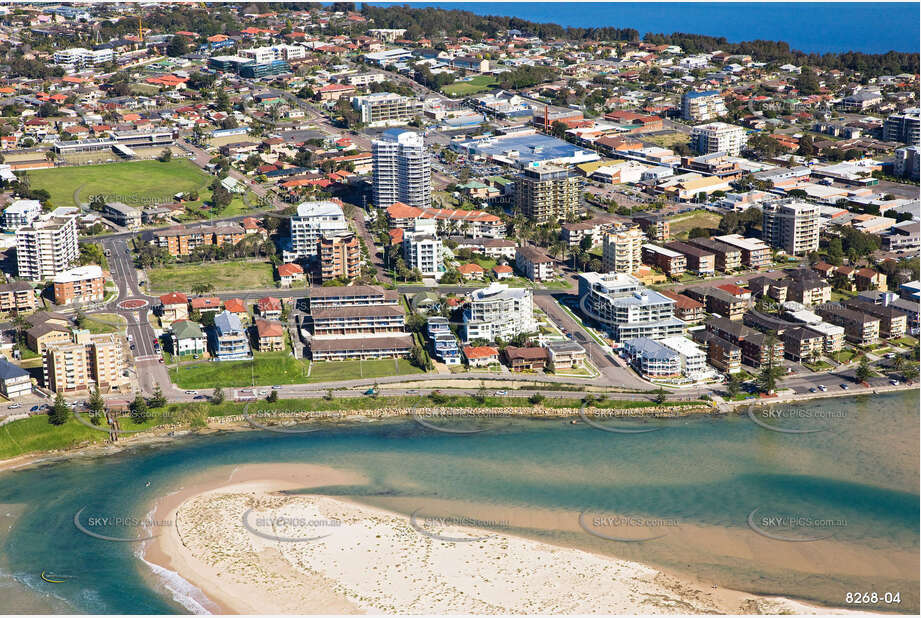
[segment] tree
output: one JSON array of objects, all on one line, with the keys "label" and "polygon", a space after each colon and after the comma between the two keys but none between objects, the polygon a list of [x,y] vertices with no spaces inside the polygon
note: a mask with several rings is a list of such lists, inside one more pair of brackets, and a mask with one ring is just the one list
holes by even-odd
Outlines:
[{"label": "tree", "polygon": [[855,371],[855,381],[859,383],[866,381],[873,373],[866,355],[862,355],[860,359],[858,366]]},{"label": "tree", "polygon": [[220,87],[215,94],[214,101],[215,108],[219,111],[229,111],[231,107],[229,97],[224,89]]},{"label": "tree", "polygon": [[550,129],[550,133],[555,137],[562,138],[565,136],[566,132],[569,128],[567,124],[559,120],[552,122]]},{"label": "tree", "polygon": [[741,391],[742,381],[738,374],[729,374],[728,381],[727,379],[726,386],[727,393],[731,399],[733,398]]},{"label": "tree", "polygon": [[188,39],[182,35],[174,35],[170,40],[167,46],[166,51],[167,56],[172,57],[179,57],[185,55],[188,51]]},{"label": "tree", "polygon": [[655,395],[654,402],[659,405],[663,404],[666,400],[666,393],[663,387],[660,386],[657,390]]},{"label": "tree", "polygon": [[48,420],[50,424],[58,426],[65,424],[69,418],[70,413],[70,409],[66,403],[61,393],[57,393],[53,406],[48,412]]},{"label": "tree", "polygon": [[799,141],[798,154],[805,157],[810,158],[815,155],[815,149],[812,136],[808,135],[804,135]]},{"label": "tree", "polygon": [[528,400],[531,404],[536,405],[540,404],[546,397],[540,393],[535,393],[529,396]]},{"label": "tree", "polygon": [[139,392],[130,405],[130,415],[133,421],[137,424],[142,424],[150,418],[147,402]]},{"label": "tree", "polygon": [[820,90],[819,82],[815,73],[810,69],[804,67],[795,82],[796,87],[800,92],[800,94],[806,95],[817,94]]},{"label": "tree", "polygon": [[158,156],[157,160],[161,162],[169,162],[172,157],[172,151],[168,148],[164,148]]},{"label": "tree", "polygon": [[225,398],[224,392],[220,386],[219,386],[214,389],[213,394],[211,400],[213,404],[218,405],[224,402]]},{"label": "tree", "polygon": [[907,365],[901,372],[902,376],[907,382],[911,383],[918,378],[919,374],[919,370],[917,364],[912,363]]},{"label": "tree", "polygon": [[92,392],[88,401],[87,405],[91,413],[95,417],[97,417],[105,411],[105,404],[97,385]]},{"label": "tree", "polygon": [[155,387],[153,396],[150,401],[150,407],[155,408],[160,408],[164,407],[167,403],[166,397],[164,395],[161,388],[159,384]]},{"label": "tree", "polygon": [[777,380],[783,375],[783,368],[774,365],[774,358],[773,353],[776,340],[772,335],[769,335],[766,340],[763,352],[768,354],[768,360],[755,380],[760,391],[767,394],[773,394],[776,389]]},{"label": "tree", "polygon": [[270,403],[273,403],[278,401],[278,391],[274,389],[272,389],[267,397],[266,396],[266,401]]}]

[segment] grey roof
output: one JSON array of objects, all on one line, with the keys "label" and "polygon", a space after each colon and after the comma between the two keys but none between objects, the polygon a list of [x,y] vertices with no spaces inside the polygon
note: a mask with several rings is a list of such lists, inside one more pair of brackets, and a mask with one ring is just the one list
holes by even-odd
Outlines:
[{"label": "grey roof", "polygon": [[0,358],[0,380],[5,380],[23,377],[29,375],[28,372],[10,362],[5,358]]},{"label": "grey roof", "polygon": [[632,348],[645,358],[657,360],[672,360],[681,356],[678,352],[654,340],[643,337],[624,340],[623,344]]},{"label": "grey roof", "polygon": [[238,333],[243,331],[242,323],[237,315],[226,310],[215,316],[214,323],[220,334]]}]

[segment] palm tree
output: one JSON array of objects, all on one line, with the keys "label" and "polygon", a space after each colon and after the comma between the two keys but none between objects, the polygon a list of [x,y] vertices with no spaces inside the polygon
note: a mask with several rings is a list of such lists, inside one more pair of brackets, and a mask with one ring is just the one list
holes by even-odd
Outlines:
[{"label": "palm tree", "polygon": [[209,293],[214,290],[214,284],[206,282],[196,283],[192,288],[192,292],[199,295]]}]

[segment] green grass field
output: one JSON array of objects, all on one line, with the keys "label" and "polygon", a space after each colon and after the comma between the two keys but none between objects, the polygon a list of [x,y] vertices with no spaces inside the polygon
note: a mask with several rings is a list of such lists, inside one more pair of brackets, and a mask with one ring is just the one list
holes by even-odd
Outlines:
[{"label": "green grass field", "polygon": [[106,432],[95,431],[79,423],[72,418],[64,425],[56,426],[49,424],[47,415],[39,415],[9,423],[0,427],[0,459],[11,458],[25,453],[73,448],[86,444],[103,441],[107,436]]},{"label": "green grass field", "polygon": [[706,211],[698,210],[683,214],[670,220],[670,230],[672,235],[677,238],[686,238],[688,233],[694,228],[698,227],[715,230],[718,226],[722,218],[720,215]]},{"label": "green grass field", "polygon": [[117,314],[103,313],[98,314],[92,314],[85,317],[84,322],[82,326],[94,334],[114,333],[124,331],[127,325],[125,318]]},{"label": "green grass field", "polygon": [[150,283],[150,290],[164,292],[177,291],[188,292],[198,283],[211,283],[215,290],[239,290],[275,287],[274,270],[271,264],[243,262],[172,265],[149,269],[147,273]]},{"label": "green grass field", "polygon": [[325,382],[364,378],[376,378],[394,375],[422,374],[422,370],[412,365],[406,359],[388,360],[348,361],[313,362],[308,378],[308,362],[295,359],[287,352],[269,352],[261,354],[257,353],[254,361],[207,362],[185,366],[170,370],[171,379],[181,388],[193,389],[237,386],[242,387],[251,386],[255,380],[255,386]]},{"label": "green grass field", "polygon": [[153,201],[170,202],[174,193],[205,189],[210,181],[210,177],[199,169],[194,163],[185,159],[176,158],[164,163],[154,160],[68,167],[32,171],[28,172],[32,189],[43,189],[49,192],[52,206],[75,206],[74,195],[79,188],[78,199],[87,204],[93,195],[102,194],[109,201],[117,201],[134,205],[142,205]]},{"label": "green grass field", "polygon": [[498,83],[493,76],[485,75],[480,75],[473,78],[469,81],[456,81],[441,88],[442,92],[447,95],[453,97],[465,96],[489,90],[490,88]]}]

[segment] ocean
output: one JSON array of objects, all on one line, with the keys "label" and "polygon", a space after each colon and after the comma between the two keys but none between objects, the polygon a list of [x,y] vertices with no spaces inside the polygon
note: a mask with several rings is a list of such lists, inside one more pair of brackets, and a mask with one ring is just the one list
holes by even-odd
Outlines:
[{"label": "ocean", "polygon": [[[581,27],[616,27],[637,29],[640,34],[682,32],[724,37],[730,42],[757,40],[778,40],[788,42],[792,49],[813,53],[857,51],[867,53],[884,53],[890,51],[919,52],[919,4],[915,2],[815,2],[793,3],[698,2],[648,3],[626,2],[519,2],[410,2],[411,6],[466,10],[477,14],[511,16],[539,23],[556,23],[562,26]],[[373,1],[372,5],[387,4]]]},{"label": "ocean", "polygon": [[[0,613],[184,613],[201,611],[209,604],[199,591],[171,572],[153,568],[139,558],[141,543],[108,541],[79,531],[74,521],[98,535],[134,540],[167,522],[146,522],[154,502],[215,467],[265,463],[309,463],[355,472],[368,480],[360,486],[324,486],[316,491],[398,511],[506,522],[510,533],[645,563],[671,572],[690,574],[723,587],[844,607],[848,591],[878,591],[877,610],[918,613],[919,499],[919,392],[804,402],[762,418],[760,423],[816,431],[798,434],[770,431],[744,415],[647,421],[643,426],[660,430],[641,434],[613,433],[566,420],[489,419],[489,431],[464,435],[435,432],[408,419],[318,425],[319,431],[299,434],[247,431],[179,438],[164,445],[138,447],[107,456],[81,456],[0,474]],[[582,515],[587,525],[617,520],[617,527],[588,530],[576,521]],[[636,537],[654,533],[656,538],[635,543],[605,538]],[[882,602],[884,592],[899,593],[899,601]],[[647,531],[642,521],[658,526]]]}]

